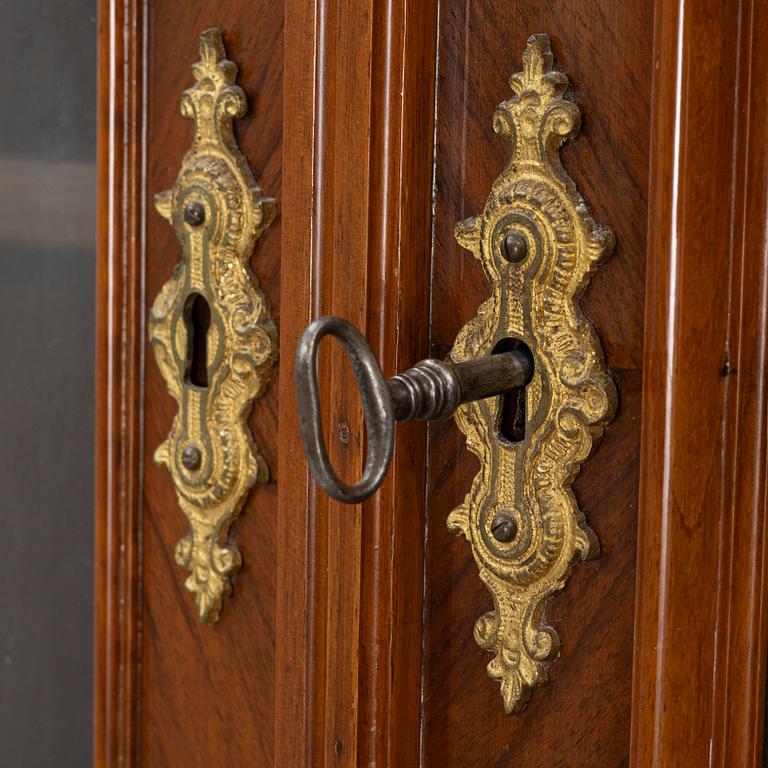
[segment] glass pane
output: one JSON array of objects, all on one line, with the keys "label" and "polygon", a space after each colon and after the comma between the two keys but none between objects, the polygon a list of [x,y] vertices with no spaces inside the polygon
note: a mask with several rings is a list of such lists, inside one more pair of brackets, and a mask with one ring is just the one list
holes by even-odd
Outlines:
[{"label": "glass pane", "polygon": [[4,51],[0,79],[0,520],[0,734],[3,767],[59,766],[83,768],[91,762],[93,475],[95,200],[96,3],[92,0],[5,0],[0,6],[0,26],[4,31]]}]

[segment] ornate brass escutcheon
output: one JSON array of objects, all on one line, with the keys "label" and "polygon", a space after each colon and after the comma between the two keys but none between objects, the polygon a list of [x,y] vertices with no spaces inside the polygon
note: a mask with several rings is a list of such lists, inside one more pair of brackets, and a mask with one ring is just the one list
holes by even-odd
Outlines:
[{"label": "ornate brass escutcheon", "polygon": [[[546,681],[549,665],[559,652],[559,639],[543,616],[548,599],[564,586],[577,556],[596,556],[598,545],[577,504],[570,485],[615,411],[618,395],[606,371],[599,341],[580,309],[578,299],[596,265],[612,251],[613,233],[595,223],[560,162],[559,151],[564,141],[578,133],[580,114],[576,105],[561,98],[569,81],[562,72],[553,71],[549,37],[543,34],[530,37],[523,59],[524,70],[509,80],[515,97],[497,107],[493,128],[513,146],[509,164],[493,184],[483,214],[456,225],[456,237],[481,263],[493,291],[458,335],[448,361],[428,359],[386,381],[369,345],[358,330],[339,317],[320,317],[307,327],[297,348],[295,374],[302,438],[308,462],[318,484],[335,500],[357,504],[375,492],[383,480],[392,455],[395,423],[412,419],[435,420],[453,416],[482,465],[463,503],[448,516],[448,529],[462,532],[471,544],[480,575],[493,597],[494,609],[476,620],[474,636],[481,647],[494,653],[487,672],[499,682],[506,712],[523,710],[534,687]],[[319,341],[326,335],[336,336],[349,355],[362,400],[367,432],[367,455],[362,478],[350,487],[337,476],[326,452],[319,401],[316,364]]]},{"label": "ornate brass escutcheon", "polygon": [[254,483],[268,480],[268,469],[254,444],[246,421],[255,401],[263,392],[277,355],[277,335],[264,294],[260,291],[249,265],[256,240],[275,218],[275,201],[263,197],[233,134],[233,120],[246,112],[246,95],[236,83],[237,66],[227,59],[219,29],[209,29],[200,36],[200,61],[192,66],[196,83],[181,96],[181,114],[195,123],[194,139],[173,188],[154,197],[157,211],[173,225],[183,251],[178,266],[155,300],[148,328],[156,359],[169,391],[179,405],[170,433],[155,453],[155,460],[169,468],[181,507],[191,529],[176,545],[176,562],[190,570],[185,587],[194,594],[200,618],[205,624],[218,621],[223,599],[231,590],[230,577],[242,563],[238,549],[227,543],[228,531]]},{"label": "ornate brass escutcheon", "polygon": [[579,130],[580,113],[576,105],[561,98],[568,83],[566,75],[553,69],[548,35],[532,35],[523,56],[523,70],[509,80],[514,96],[497,107],[493,122],[495,131],[510,142],[512,150],[508,165],[494,183],[482,214],[456,225],[456,239],[479,260],[492,287],[492,296],[480,306],[478,315],[461,329],[450,355],[455,363],[474,360],[501,349],[524,345],[533,353],[534,373],[529,385],[513,394],[521,428],[516,434],[505,433],[503,423],[510,405],[503,396],[461,405],[454,417],[482,465],[464,502],[448,516],[448,526],[468,538],[482,579],[493,596],[494,609],[476,620],[475,637],[480,646],[494,653],[487,673],[499,682],[506,712],[521,711],[535,686],[547,681],[548,666],[560,649],[557,635],[543,616],[548,598],[564,587],[576,557],[595,556],[599,547],[571,491],[572,481],[614,412],[617,398],[614,385],[606,371],[598,338],[579,308],[578,298],[599,261],[613,250],[613,233],[595,223],[560,162],[559,148]]}]

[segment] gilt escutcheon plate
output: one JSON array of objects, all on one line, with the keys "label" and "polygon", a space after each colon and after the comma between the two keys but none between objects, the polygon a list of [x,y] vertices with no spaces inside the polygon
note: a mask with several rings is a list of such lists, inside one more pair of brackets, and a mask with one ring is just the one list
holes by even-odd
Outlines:
[{"label": "gilt escutcheon plate", "polygon": [[155,196],[155,208],[173,225],[182,249],[181,261],[155,300],[150,316],[149,334],[159,368],[178,407],[169,436],[156,450],[155,461],[169,468],[180,505],[189,523],[189,532],[176,544],[175,561],[190,571],[185,586],[194,596],[200,620],[209,624],[218,621],[224,598],[231,592],[231,577],[241,564],[239,549],[228,543],[228,531],[254,483],[268,481],[268,470],[252,439],[247,421],[254,402],[264,391],[277,355],[277,335],[267,302],[249,266],[256,240],[275,217],[275,202],[263,196],[233,133],[233,120],[246,114],[246,97],[236,82],[237,66],[227,58],[219,30],[211,28],[200,35],[200,61],[192,66],[195,84],[181,95],[181,115],[194,121],[194,138],[173,188]]},{"label": "gilt escutcheon plate", "polygon": [[[569,79],[562,72],[554,71],[548,35],[532,35],[523,56],[523,71],[510,77],[513,98],[498,105],[493,122],[495,131],[512,145],[510,162],[494,183],[482,214],[456,225],[456,239],[481,262],[493,292],[459,333],[450,356],[457,363],[489,355],[503,339],[526,344],[533,357],[535,373],[524,394],[525,435],[515,443],[500,434],[501,396],[461,406],[455,417],[471,451],[480,459],[481,467],[464,502],[448,517],[448,527],[469,539],[481,578],[493,597],[493,609],[476,620],[474,635],[479,645],[493,654],[486,671],[499,682],[506,712],[522,711],[533,689],[547,680],[548,667],[559,651],[559,638],[545,620],[546,601],[564,586],[576,559],[596,555],[598,546],[571,489],[572,482],[616,408],[617,394],[605,367],[598,338],[579,308],[578,299],[596,265],[613,250],[613,233],[596,224],[560,161],[560,146],[579,131],[580,113],[576,105],[562,98]],[[511,540],[499,541],[490,526],[499,512],[513,520]],[[519,261],[511,260],[503,248],[506,236],[523,238],[525,256]]]}]

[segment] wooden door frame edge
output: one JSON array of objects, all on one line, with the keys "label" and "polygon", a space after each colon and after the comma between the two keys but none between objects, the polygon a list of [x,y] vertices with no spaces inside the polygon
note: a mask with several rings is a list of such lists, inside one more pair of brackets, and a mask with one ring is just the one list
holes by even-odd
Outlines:
[{"label": "wooden door frame edge", "polygon": [[[280,768],[331,765],[417,765],[420,760],[420,708],[426,437],[423,425],[400,427],[389,477],[374,498],[355,508],[329,502],[310,482],[301,448],[293,390],[293,357],[300,334],[312,318],[325,314],[342,314],[365,333],[387,376],[428,354],[433,122],[437,24],[437,1],[414,4],[399,0],[381,4],[348,6],[340,16],[334,3],[286,0],[282,292],[295,298],[282,309],[279,423],[277,666],[276,751]],[[332,360],[322,368],[322,380],[331,382],[324,396],[326,411],[345,425],[349,446],[331,440],[331,457],[351,476],[359,473],[363,460],[362,422],[350,374]]]},{"label": "wooden door frame edge", "polygon": [[660,0],[656,3],[643,400],[631,764],[640,768],[705,765],[727,768],[753,768],[761,762],[765,689],[766,630],[766,354],[768,350],[767,159],[768,115],[764,102],[768,73],[759,42],[768,30],[768,9],[757,0],[723,3],[700,0]]},{"label": "wooden door frame edge", "polygon": [[94,563],[94,688],[93,765],[97,768],[136,765],[138,755],[141,550],[144,331],[144,166],[145,116],[143,98],[146,67],[145,4],[142,0],[100,0],[98,7],[98,56],[96,352],[95,558]]}]

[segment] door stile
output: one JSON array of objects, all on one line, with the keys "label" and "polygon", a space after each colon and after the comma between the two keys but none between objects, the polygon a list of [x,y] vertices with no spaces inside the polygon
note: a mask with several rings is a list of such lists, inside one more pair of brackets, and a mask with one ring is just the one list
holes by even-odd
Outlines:
[{"label": "door stile", "polygon": [[748,2],[742,9],[739,50],[738,120],[733,223],[734,270],[730,329],[732,352],[728,373],[732,391],[729,397],[728,434],[731,450],[726,468],[729,481],[727,544],[722,554],[721,613],[715,688],[715,700],[713,765],[738,768],[761,765],[764,753],[764,726],[766,691],[766,661],[768,654],[768,530],[766,526],[768,467],[768,285],[768,113],[765,96],[768,91],[768,66],[762,42],[768,34],[768,7],[762,2]]},{"label": "door stile", "polygon": [[[340,10],[332,4],[289,0],[286,9],[286,73],[282,288],[295,299],[283,309],[281,330],[279,502],[278,693],[277,753],[279,765],[417,765],[419,758],[421,638],[426,441],[423,424],[400,429],[391,474],[376,498],[353,510],[330,501],[311,487],[301,449],[293,392],[293,356],[300,334],[311,318],[336,313],[364,330],[387,376],[425,356],[428,344],[436,4],[383,3]],[[364,426],[351,371],[337,348],[319,362],[331,460],[349,478],[360,473],[364,455]],[[290,51],[314,52],[314,59],[291,56]]]},{"label": "door stile", "polygon": [[145,10],[141,0],[101,0],[98,9],[97,319],[95,501],[95,597],[93,763],[98,768],[137,765],[138,739],[142,488],[143,358],[145,305],[143,288],[144,264],[144,81],[146,69]]},{"label": "door stile", "polygon": [[[373,122],[371,248],[372,277],[370,294],[373,311],[369,316],[368,335],[379,342],[373,348],[387,375],[406,369],[428,354],[431,272],[433,150],[437,31],[437,2],[426,2],[416,5],[402,1],[376,5],[373,32],[373,94]],[[366,706],[357,765],[419,765],[420,754],[422,616],[423,612],[426,466],[426,429],[424,424],[401,425],[388,482],[363,508],[363,516],[371,506],[371,525],[364,528],[361,614],[364,630],[360,643],[366,675],[359,693]]]},{"label": "door stile", "polygon": [[758,51],[768,15],[760,3],[679,2],[663,0],[657,4],[644,371],[632,741],[632,766],[707,765],[735,768],[757,765],[761,751],[766,643],[765,583],[766,421],[765,404],[768,265],[766,250],[766,69]]}]

